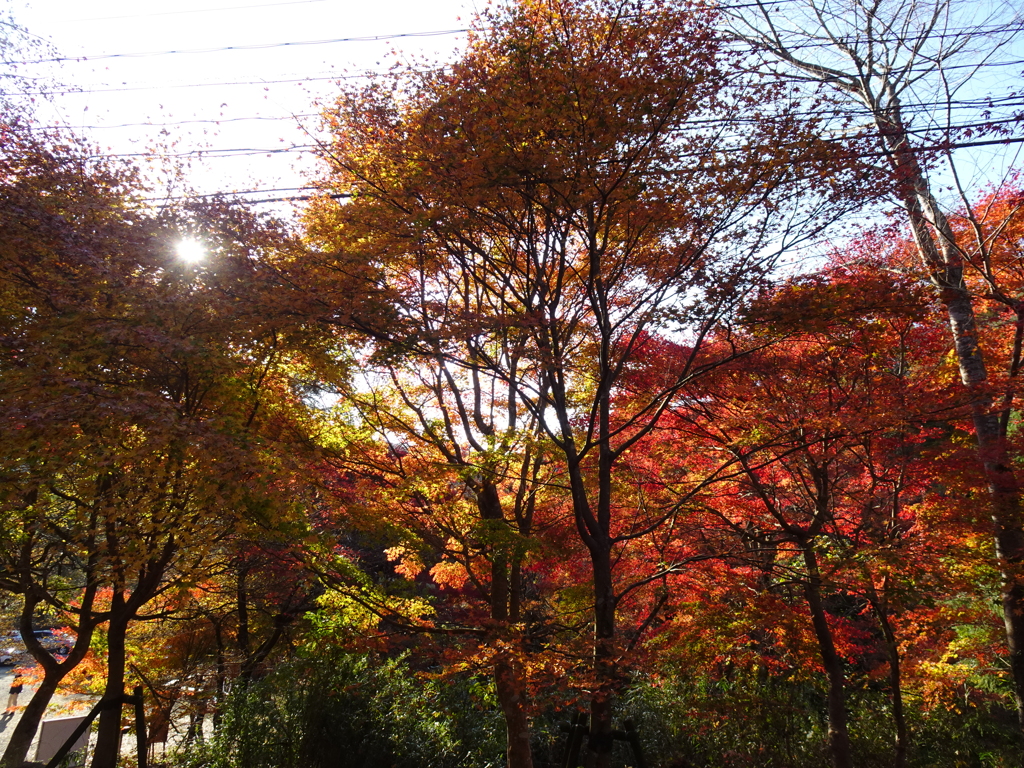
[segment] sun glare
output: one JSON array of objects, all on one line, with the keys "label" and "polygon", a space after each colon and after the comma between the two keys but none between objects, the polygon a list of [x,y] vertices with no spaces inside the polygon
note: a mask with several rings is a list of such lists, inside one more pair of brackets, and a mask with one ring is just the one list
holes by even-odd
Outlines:
[{"label": "sun glare", "polygon": [[185,239],[178,243],[176,249],[179,258],[188,263],[196,263],[202,261],[206,254],[205,248],[201,242],[193,239]]}]

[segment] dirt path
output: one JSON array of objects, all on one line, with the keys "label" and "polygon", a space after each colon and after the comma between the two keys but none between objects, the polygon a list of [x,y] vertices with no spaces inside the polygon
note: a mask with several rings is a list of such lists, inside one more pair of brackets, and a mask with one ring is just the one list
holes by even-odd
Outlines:
[{"label": "dirt path", "polygon": [[[65,695],[58,693],[50,702],[45,719],[49,719],[87,713],[98,697],[75,694]],[[22,710],[38,687],[34,685],[26,685],[18,700],[19,709],[12,714],[4,712],[0,718],[0,755],[5,750],[15,727],[20,718]],[[0,694],[3,698],[0,703],[6,704],[9,689],[14,677],[13,668],[4,667],[0,678]],[[29,752],[28,760],[34,759],[38,733],[37,738]]]},{"label": "dirt path", "polygon": [[[51,701],[44,719],[49,719],[86,714],[99,697],[76,694],[64,695],[58,693]],[[27,685],[19,697],[19,709],[11,714],[0,712],[0,756],[5,750],[23,709],[38,687],[34,685]],[[188,717],[174,715],[168,734],[170,744],[158,744],[155,748],[155,757],[159,761],[168,747],[182,743],[189,729],[190,722]],[[13,667],[0,667],[0,704],[6,703],[9,688],[14,677]],[[131,753],[135,748],[135,736],[126,736],[122,741],[122,753]],[[212,720],[208,717],[203,721],[203,736],[209,739],[212,735]],[[28,755],[28,760],[34,760],[38,741],[38,733]]]}]

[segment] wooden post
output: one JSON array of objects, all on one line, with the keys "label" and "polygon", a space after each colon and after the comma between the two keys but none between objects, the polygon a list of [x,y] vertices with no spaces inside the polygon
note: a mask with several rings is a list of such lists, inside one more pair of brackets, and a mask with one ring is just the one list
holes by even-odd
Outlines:
[{"label": "wooden post", "polygon": [[134,688],[132,698],[134,703],[137,750],[138,768],[147,768],[147,759],[148,755],[146,733],[143,696],[143,689],[140,685]]}]

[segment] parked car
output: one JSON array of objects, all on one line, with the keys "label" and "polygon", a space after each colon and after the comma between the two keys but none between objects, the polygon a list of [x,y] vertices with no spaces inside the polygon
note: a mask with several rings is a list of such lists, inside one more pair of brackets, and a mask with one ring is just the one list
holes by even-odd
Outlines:
[{"label": "parked car", "polygon": [[[23,663],[32,663],[19,631],[11,631],[0,637],[0,666],[11,666]],[[42,646],[52,654],[56,656],[65,656],[74,644],[74,635],[67,631],[48,629],[33,630],[33,635],[37,638]]]},{"label": "parked car", "polygon": [[24,645],[21,641],[21,635],[17,632],[10,632],[0,638],[0,665],[7,666],[14,666],[22,661],[27,651]]}]

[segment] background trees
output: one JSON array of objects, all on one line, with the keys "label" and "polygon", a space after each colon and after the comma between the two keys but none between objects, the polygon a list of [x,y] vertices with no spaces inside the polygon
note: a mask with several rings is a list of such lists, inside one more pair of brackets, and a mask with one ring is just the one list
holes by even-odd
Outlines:
[{"label": "background trees", "polygon": [[[484,14],[465,54],[449,69],[405,73],[346,91],[326,115],[323,192],[306,213],[306,241],[223,200],[158,210],[141,206],[132,169],[89,161],[78,148],[8,130],[0,182],[0,411],[6,439],[0,446],[0,585],[23,601],[22,627],[44,680],[6,760],[18,764],[49,694],[85,655],[93,633],[105,644],[107,700],[115,700],[132,673],[168,702],[187,675],[196,699],[216,700],[217,746],[196,761],[323,760],[346,748],[321,737],[362,740],[404,701],[426,709],[419,721],[390,735],[360,757],[397,761],[432,743],[444,759],[531,766],[549,761],[555,717],[578,701],[590,706],[589,763],[615,764],[613,718],[640,713],[652,744],[668,731],[653,717],[659,683],[686,716],[660,755],[714,764],[820,764],[826,742],[834,764],[954,764],[950,722],[982,725],[997,736],[970,742],[1005,751],[997,617],[990,610],[998,563],[979,534],[978,499],[987,477],[963,451],[981,419],[1008,458],[1019,440],[1014,408],[1024,334],[1019,303],[1020,192],[1007,186],[951,211],[929,197],[926,162],[907,167],[913,126],[893,140],[900,85],[872,102],[881,144],[852,152],[831,133],[836,102],[800,102],[803,91],[745,71],[722,42],[719,13],[680,4],[529,0]],[[908,238],[897,225],[843,245],[811,274],[782,276],[779,257],[864,201],[863,180],[885,178],[915,216]],[[939,301],[971,310],[957,321],[987,333],[977,350],[1008,363],[964,396],[933,318]],[[840,82],[862,101],[899,68],[916,84],[916,52],[897,47],[877,67],[851,48],[867,74]],[[77,641],[65,659],[30,639],[44,611],[73,623]],[[97,765],[111,764],[119,721],[103,718]],[[206,262],[179,262],[173,244],[185,236],[205,242]],[[910,265],[920,250],[946,292],[934,298]],[[503,749],[473,707],[502,710],[506,732]],[[287,727],[256,734],[243,720],[278,716]],[[864,156],[891,158],[890,177],[863,165]],[[313,675],[309,689],[289,690],[291,669]],[[759,713],[756,726],[739,726],[729,708]],[[770,44],[789,45],[780,31],[754,25]],[[316,707],[326,698],[359,727]],[[830,63],[798,60],[815,78]],[[413,676],[433,680],[414,696]],[[403,664],[381,661],[401,648]]]},{"label": "background trees", "polygon": [[[1019,484],[1005,431],[1014,396],[999,400],[990,381],[996,368],[981,339],[986,335],[977,318],[978,295],[967,275],[973,260],[985,261],[989,245],[977,226],[955,229],[939,200],[933,179],[938,157],[949,161],[949,171],[968,220],[974,207],[951,150],[977,133],[1005,134],[1021,117],[1011,114],[995,120],[990,109],[964,123],[953,117],[973,78],[983,67],[993,64],[1021,30],[1021,16],[1008,7],[998,6],[987,17],[977,18],[977,7],[947,0],[925,3],[854,2],[814,2],[790,4],[784,16],[760,2],[754,15],[732,14],[736,34],[801,79],[826,85],[863,110],[869,134],[886,166],[883,185],[906,213],[922,269],[940,297],[947,318],[963,384],[972,396],[972,418],[979,460],[988,478],[997,553],[1005,572],[1004,615],[1021,728],[1024,724],[1024,588],[1018,572],[1024,559],[1024,535]],[[907,99],[916,99],[943,107],[908,112]]]},{"label": "background trees", "polygon": [[[671,396],[722,360],[705,354],[704,340],[769,272],[775,258],[765,253],[768,240],[797,236],[793,217],[806,222],[808,205],[789,206],[784,190],[797,181],[795,155],[812,164],[825,154],[799,123],[769,102],[781,114],[738,115],[771,85],[744,82],[721,52],[710,13],[675,4],[537,2],[487,13],[465,57],[448,72],[426,75],[400,89],[381,82],[343,96],[331,120],[332,143],[324,148],[331,193],[353,197],[342,205],[323,200],[311,211],[311,232],[347,260],[358,258],[399,309],[389,341],[438,372],[423,378],[444,380],[444,366],[482,372],[507,390],[508,422],[489,427],[499,433],[515,428],[517,409],[524,409],[553,445],[563,466],[576,528],[591,561],[594,595],[594,658],[590,749],[600,763],[611,750],[611,701],[621,673],[615,610],[629,588],[615,583],[614,567],[623,549],[672,516],[667,511],[640,522],[617,499],[615,467],[628,449],[655,428]],[[612,416],[615,393],[642,340],[655,329],[687,336],[689,354],[647,399]],[[452,418],[448,440],[473,444],[479,394]],[[833,157],[836,173],[819,191],[827,197],[840,186],[841,163]],[[486,479],[491,469],[477,458],[476,469]],[[726,359],[742,350],[724,345]]]},{"label": "background trees", "polygon": [[[548,634],[536,610],[544,601],[534,569],[539,554],[535,530],[552,525],[545,486],[554,480],[549,449],[543,441],[539,415],[523,408],[514,384],[497,378],[483,365],[477,365],[477,343],[485,343],[490,359],[503,358],[511,370],[516,371],[522,355],[521,334],[511,328],[497,339],[471,338],[458,368],[450,364],[456,343],[437,341],[434,356],[387,361],[360,385],[367,391],[347,393],[371,439],[366,445],[351,444],[342,465],[365,482],[374,477],[378,487],[366,486],[363,504],[371,514],[379,514],[395,544],[388,550],[399,571],[412,580],[428,569],[435,584],[449,591],[463,609],[439,607],[430,629],[447,628],[454,646],[458,634],[480,639],[476,663],[490,666],[508,727],[510,765],[531,765],[528,717],[530,668],[537,664],[526,649]],[[435,303],[417,308],[425,328],[436,324]],[[465,611],[466,598],[475,597],[483,611]],[[383,615],[409,629],[408,619]]]},{"label": "background trees", "polygon": [[[235,283],[256,280],[252,251],[278,235],[247,215],[216,207],[194,211],[193,217],[156,216],[140,211],[131,199],[132,176],[112,168],[91,168],[74,147],[52,147],[28,135],[5,154],[2,278],[4,351],[2,417],[8,438],[3,445],[4,587],[23,596],[21,635],[31,638],[38,610],[44,607],[71,620],[79,636],[71,653],[61,662],[41,648],[31,648],[45,670],[44,680],[5,755],[6,765],[21,764],[47,700],[62,677],[83,657],[95,626],[104,622],[107,653],[106,699],[119,700],[124,687],[126,635],[130,622],[171,609],[169,595],[220,567],[223,543],[243,526],[270,525],[286,508],[291,458],[282,461],[269,446],[289,428],[293,397],[281,372],[280,336],[242,302]],[[178,261],[174,248],[188,229],[202,224],[214,264],[197,268]],[[96,764],[112,764],[121,727],[118,708],[102,714]]]}]

